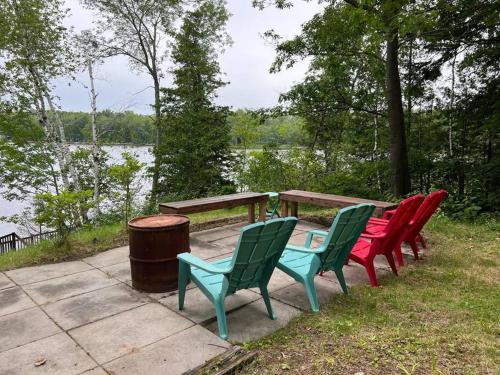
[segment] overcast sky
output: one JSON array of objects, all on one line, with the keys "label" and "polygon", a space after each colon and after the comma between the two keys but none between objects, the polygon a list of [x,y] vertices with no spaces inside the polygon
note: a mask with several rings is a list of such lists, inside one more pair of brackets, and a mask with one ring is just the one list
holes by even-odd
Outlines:
[{"label": "overcast sky", "polygon": [[[230,83],[219,91],[218,103],[236,108],[256,108],[276,105],[279,94],[286,91],[292,84],[301,80],[307,68],[306,61],[293,68],[276,74],[269,74],[269,68],[274,59],[275,54],[272,46],[265,42],[261,36],[266,30],[273,29],[285,37],[292,37],[300,32],[301,24],[308,20],[323,8],[315,2],[296,1],[296,6],[288,10],[279,10],[271,7],[261,11],[251,7],[251,0],[228,0],[228,8],[232,15],[228,22],[227,29],[234,42],[220,57],[221,68],[225,75],[224,79]],[[98,109],[110,109],[115,111],[130,110],[142,113],[151,113],[152,94],[150,79],[147,75],[131,72],[126,57],[115,57],[105,62],[97,71]],[[87,75],[79,74],[76,83],[65,80],[58,80],[56,92],[60,99],[60,105],[63,110],[74,111],[89,111],[89,95],[83,85],[88,84]],[[66,0],[67,5],[71,10],[71,15],[65,23],[74,27],[76,31],[92,27],[93,13],[81,7],[78,0]]]}]

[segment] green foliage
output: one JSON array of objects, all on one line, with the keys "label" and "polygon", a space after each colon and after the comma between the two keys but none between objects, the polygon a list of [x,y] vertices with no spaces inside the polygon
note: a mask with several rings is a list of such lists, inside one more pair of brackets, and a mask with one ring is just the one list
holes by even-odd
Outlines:
[{"label": "green foliage", "polygon": [[35,195],[34,199],[35,215],[35,219],[36,223],[42,226],[55,229],[65,237],[72,228],[79,226],[79,218],[74,215],[74,207],[78,207],[87,212],[92,206],[92,191],[88,190],[78,192],[68,191],[64,190],[57,194],[53,194],[48,192]]},{"label": "green foliage", "polygon": [[180,198],[197,197],[215,193],[227,192],[232,187],[224,175],[228,171],[231,162],[230,139],[230,130],[228,120],[228,108],[213,105],[217,89],[224,85],[220,78],[220,69],[217,60],[218,48],[227,43],[224,29],[228,15],[223,1],[214,0],[203,2],[194,9],[186,13],[179,33],[175,35],[175,42],[172,53],[172,57],[176,65],[173,70],[174,80],[173,88],[163,89],[162,105],[163,119],[161,143],[158,156],[161,164],[160,173],[160,190],[162,195]]},{"label": "green foliage", "polygon": [[137,180],[139,173],[143,168],[143,164],[139,162],[139,160],[128,152],[123,152],[122,156],[124,160],[123,164],[111,166],[108,171],[111,187],[111,202],[114,207],[113,211],[118,211],[124,222],[127,223],[137,205],[135,201],[140,188]]}]

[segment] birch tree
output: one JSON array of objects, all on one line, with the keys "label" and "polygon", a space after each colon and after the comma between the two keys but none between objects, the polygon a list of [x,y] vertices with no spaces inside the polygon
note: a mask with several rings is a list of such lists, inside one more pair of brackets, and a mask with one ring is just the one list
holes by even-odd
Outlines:
[{"label": "birch tree", "polygon": [[154,100],[153,104],[156,130],[154,150],[155,159],[152,176],[151,204],[155,203],[158,190],[159,166],[159,154],[158,149],[160,144],[161,132],[160,128],[161,123],[160,87],[164,72],[162,67],[167,55],[167,37],[174,30],[176,19],[180,16],[182,0],[81,0],[84,5],[99,12],[100,18],[99,27],[104,33],[108,33],[106,44],[107,53],[111,55],[123,55],[128,57],[131,67],[139,71],[145,71],[151,78],[154,94]]},{"label": "birch tree", "polygon": [[97,123],[97,98],[98,94],[95,87],[95,80],[94,69],[96,65],[100,64],[105,56],[102,50],[102,41],[89,30],[85,30],[75,38],[82,61],[81,62],[82,68],[86,70],[88,75],[89,83],[88,87],[89,91],[91,112],[92,161],[93,185],[93,198],[94,206],[98,215],[100,214],[100,189],[102,174],[100,161],[103,152],[100,146]]},{"label": "birch tree", "polygon": [[[72,163],[70,150],[65,137],[64,126],[57,112],[58,108],[54,98],[52,82],[55,78],[70,74],[73,69],[71,54],[68,41],[69,31],[61,25],[67,14],[63,0],[0,0],[0,24],[2,24],[2,47],[0,51],[0,71],[4,79],[3,94],[17,106],[36,115],[39,122],[43,129],[49,148],[54,152],[59,168],[59,172],[62,182],[62,189],[81,191],[78,175]],[[85,219],[85,209],[75,213],[80,224]]]}]

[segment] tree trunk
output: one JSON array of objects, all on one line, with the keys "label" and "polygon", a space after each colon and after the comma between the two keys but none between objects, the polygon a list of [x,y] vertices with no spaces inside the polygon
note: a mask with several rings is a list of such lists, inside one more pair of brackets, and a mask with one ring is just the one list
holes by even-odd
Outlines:
[{"label": "tree trunk", "polygon": [[100,180],[100,172],[99,159],[100,155],[98,143],[97,120],[97,106],[96,102],[97,96],[95,89],[92,61],[88,59],[88,70],[90,83],[91,93],[91,101],[92,133],[92,151],[93,163],[94,185],[93,200],[95,205],[96,211],[99,216],[100,211],[99,198],[100,194],[99,190]]},{"label": "tree trunk", "polygon": [[390,155],[391,177],[391,183],[393,194],[398,197],[408,194],[410,190],[410,178],[408,166],[408,156],[406,140],[404,119],[398,59],[399,42],[398,41],[398,30],[389,24],[388,29],[386,45],[386,96],[388,112],[388,119],[390,131]]},{"label": "tree trunk", "polygon": [[154,85],[154,90],[155,100],[154,104],[155,116],[155,126],[156,132],[154,149],[153,152],[155,157],[154,164],[152,183],[151,200],[150,205],[153,210],[155,205],[156,207],[158,191],[159,173],[160,167],[159,150],[161,133],[160,129],[161,125],[161,115],[160,92],[160,87],[159,78],[155,75],[153,75]]}]

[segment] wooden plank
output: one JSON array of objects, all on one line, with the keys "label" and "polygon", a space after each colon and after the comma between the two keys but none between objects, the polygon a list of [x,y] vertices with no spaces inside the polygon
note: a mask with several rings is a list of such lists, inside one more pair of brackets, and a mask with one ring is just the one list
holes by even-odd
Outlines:
[{"label": "wooden plank", "polygon": [[255,223],[255,203],[254,205],[253,203],[248,205],[248,222],[251,223]]},{"label": "wooden plank", "polygon": [[267,217],[266,213],[266,209],[267,201],[263,201],[259,203],[259,221],[265,222]]},{"label": "wooden plank", "polygon": [[222,196],[176,202],[164,203],[160,204],[159,207],[161,213],[172,213],[185,214],[194,213],[226,208],[230,208],[239,206],[264,202],[267,202],[268,196],[267,194],[257,193],[239,193],[237,194],[233,194]]},{"label": "wooden plank", "polygon": [[281,217],[283,218],[288,216],[288,201],[284,200],[280,200],[281,204]]},{"label": "wooden plank", "polygon": [[298,203],[296,202],[291,202],[291,216],[299,218],[298,217]]},{"label": "wooden plank", "polygon": [[282,211],[283,209],[284,202],[289,202],[292,206],[292,216],[295,216],[293,211],[296,204],[300,203],[304,203],[326,207],[341,208],[362,203],[369,203],[374,204],[376,208],[375,213],[377,216],[381,215],[384,211],[395,208],[399,205],[395,203],[372,200],[329,194],[303,191],[297,190],[290,190],[292,191],[280,192],[279,194],[279,198],[282,203]]}]

